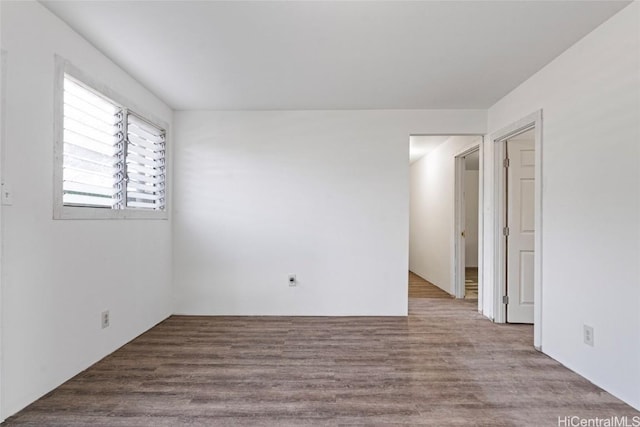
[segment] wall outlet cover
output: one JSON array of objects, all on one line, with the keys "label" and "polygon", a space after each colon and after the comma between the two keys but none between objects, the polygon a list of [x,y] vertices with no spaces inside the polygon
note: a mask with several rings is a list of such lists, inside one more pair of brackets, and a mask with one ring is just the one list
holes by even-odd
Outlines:
[{"label": "wall outlet cover", "polygon": [[583,333],[584,343],[588,345],[593,347],[594,345],[594,332],[593,327],[587,325],[583,325]]},{"label": "wall outlet cover", "polygon": [[109,310],[108,310],[101,312],[101,323],[102,329],[109,327],[110,323],[110,319]]}]

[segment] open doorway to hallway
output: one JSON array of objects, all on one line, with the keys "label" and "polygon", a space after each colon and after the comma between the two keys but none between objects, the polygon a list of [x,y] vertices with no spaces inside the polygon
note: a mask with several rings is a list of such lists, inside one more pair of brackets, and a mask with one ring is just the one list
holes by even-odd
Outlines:
[{"label": "open doorway to hallway", "polygon": [[459,270],[460,290],[456,290],[456,296],[467,299],[478,300],[479,238],[479,189],[480,185],[479,146],[472,148],[472,152],[468,152],[456,157],[456,202],[456,214],[458,234],[456,243],[460,248],[455,261],[460,264],[455,266]]},{"label": "open doorway to hallway", "polygon": [[[458,295],[455,285],[457,274],[454,270],[457,266],[455,248],[456,221],[454,217],[456,212],[456,158],[462,152],[469,155],[470,170],[475,169],[470,175],[476,175],[475,186],[475,229],[470,231],[476,237],[470,241],[469,266],[470,289],[469,296],[477,300],[478,290],[477,270],[478,266],[478,202],[480,167],[478,152],[482,137],[478,135],[412,135],[410,140],[410,229],[409,268],[410,272],[409,295],[425,294],[416,292],[417,284],[422,280],[449,296],[464,297],[464,264],[462,264],[463,276],[463,288],[462,295]],[[476,157],[471,156],[472,152],[476,152]]]}]

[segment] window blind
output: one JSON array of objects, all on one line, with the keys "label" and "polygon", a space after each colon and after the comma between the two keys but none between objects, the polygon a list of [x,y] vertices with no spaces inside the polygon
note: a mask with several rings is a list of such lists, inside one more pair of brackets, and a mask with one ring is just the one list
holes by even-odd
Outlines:
[{"label": "window blind", "polygon": [[126,160],[127,182],[127,206],[131,207],[162,210],[165,205],[165,131],[130,113],[127,118],[127,151]]},{"label": "window blind", "polygon": [[116,190],[117,178],[114,174],[117,149],[115,142],[117,131],[116,123],[118,108],[107,100],[65,76],[64,81],[63,150],[63,204],[112,208],[116,202]]},{"label": "window blind", "polygon": [[63,85],[63,205],[121,209],[138,209],[165,210],[165,131],[142,117],[111,101],[65,74]]}]

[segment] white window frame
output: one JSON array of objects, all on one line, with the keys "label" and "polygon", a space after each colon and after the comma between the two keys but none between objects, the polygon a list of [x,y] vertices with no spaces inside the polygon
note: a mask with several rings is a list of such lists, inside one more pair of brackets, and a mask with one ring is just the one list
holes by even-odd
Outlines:
[{"label": "white window frame", "polygon": [[[65,206],[63,202],[63,163],[64,145],[63,141],[64,95],[64,76],[68,75],[102,96],[134,112],[162,129],[168,129],[168,124],[149,114],[145,114],[132,103],[113,91],[107,86],[95,80],[63,58],[57,55],[55,57],[54,108],[54,136],[53,219],[145,219],[164,220],[168,219],[169,199],[167,194],[164,210],[155,210],[140,208],[110,209],[105,208],[78,206]],[[167,175],[164,182],[168,194]],[[168,156],[168,149],[165,153],[165,160]]]}]

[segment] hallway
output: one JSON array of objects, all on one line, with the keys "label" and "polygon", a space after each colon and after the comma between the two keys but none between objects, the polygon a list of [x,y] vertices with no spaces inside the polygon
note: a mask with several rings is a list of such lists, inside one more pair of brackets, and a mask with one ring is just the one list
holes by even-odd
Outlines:
[{"label": "hallway", "polygon": [[409,298],[454,298],[444,291],[421,277],[410,271],[409,272]]},{"label": "hallway", "polygon": [[478,300],[478,267],[466,267],[465,270],[465,299],[469,299]]}]

